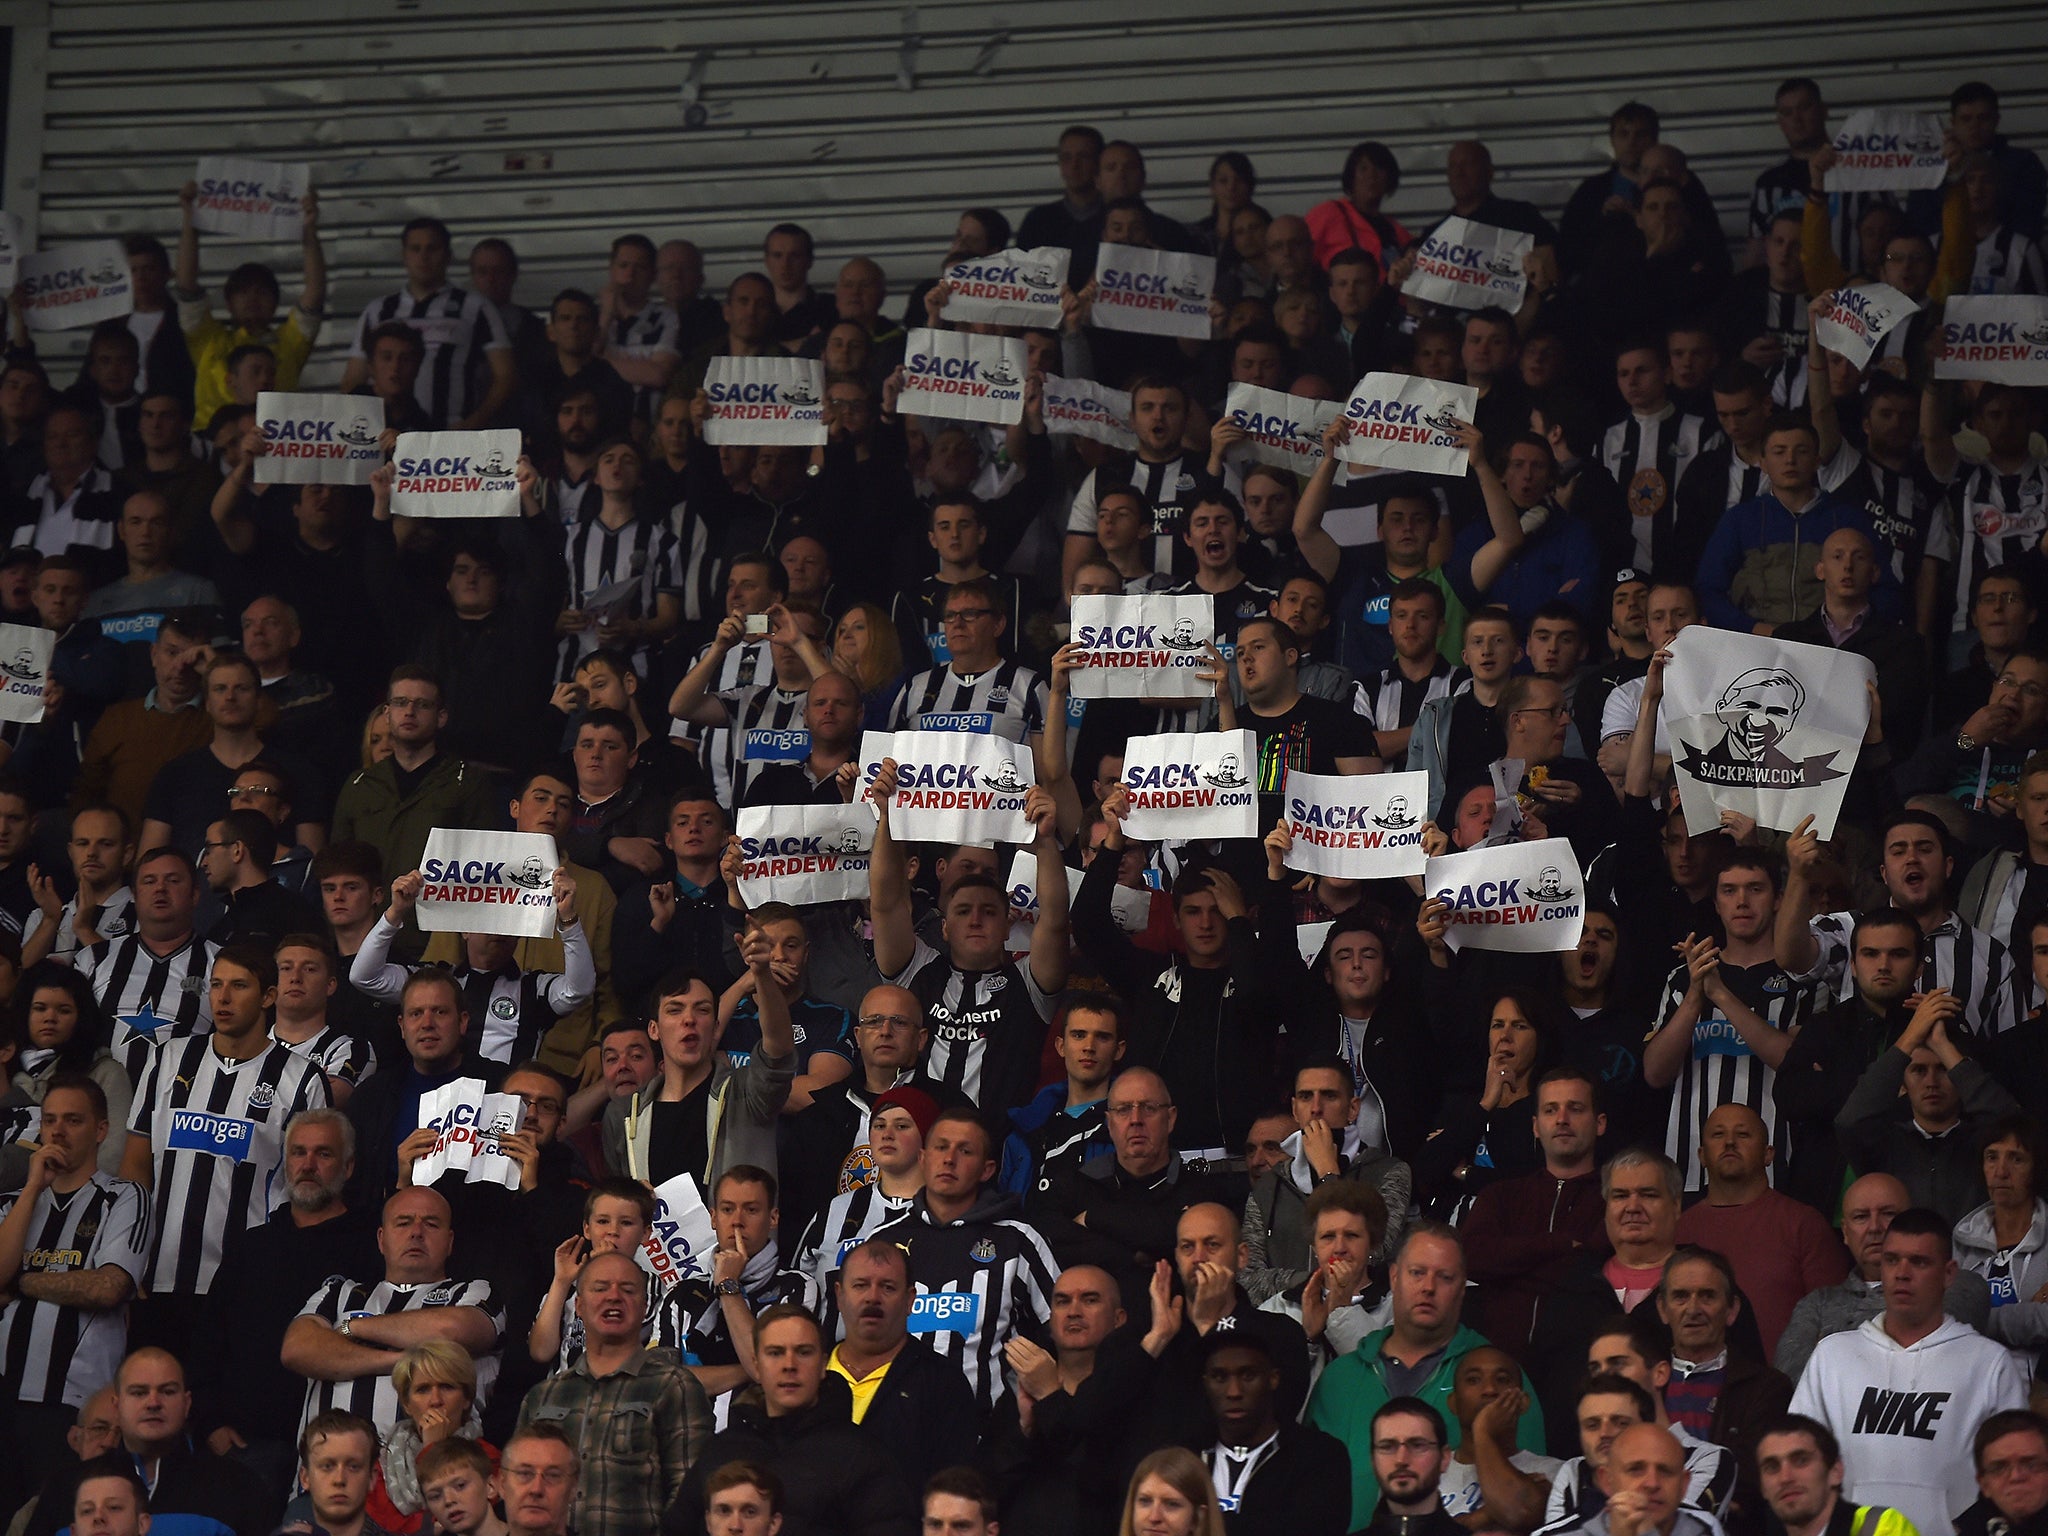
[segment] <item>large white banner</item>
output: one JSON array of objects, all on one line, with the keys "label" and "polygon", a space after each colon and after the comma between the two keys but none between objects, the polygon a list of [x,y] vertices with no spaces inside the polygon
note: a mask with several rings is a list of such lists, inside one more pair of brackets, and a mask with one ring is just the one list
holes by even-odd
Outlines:
[{"label": "large white banner", "polygon": [[199,230],[246,239],[271,241],[300,240],[303,229],[301,200],[312,185],[309,164],[276,162],[228,157],[200,157],[195,174],[198,192],[193,208],[193,223]]},{"label": "large white banner", "polygon": [[1135,736],[1127,740],[1123,781],[1129,793],[1130,809],[1124,823],[1127,836],[1148,841],[1177,841],[1259,836],[1257,794],[1258,744],[1254,731],[1244,730],[1195,733],[1166,732]]},{"label": "large white banner", "polygon": [[896,793],[889,803],[891,833],[900,841],[985,845],[1032,842],[1035,833],[1022,813],[1025,796],[1036,780],[1030,747],[992,734],[941,730],[912,730],[893,733],[870,730],[863,735],[860,752],[862,786],[870,785],[884,758],[893,758],[898,766]]},{"label": "large white banner", "polygon": [[1660,711],[1688,829],[1694,835],[1716,829],[1722,810],[1735,810],[1767,828],[1791,831],[1804,816],[1813,815],[1816,836],[1831,838],[1869,720],[1867,685],[1876,675],[1869,659],[1846,651],[1694,626],[1674,637]]},{"label": "large white banner", "polygon": [[1312,473],[1323,458],[1322,434],[1329,423],[1342,413],[1343,405],[1336,401],[1316,401],[1247,384],[1232,383],[1226,393],[1225,418],[1248,433],[1248,441],[1241,446],[1251,459],[1305,475]]},{"label": "large white banner", "polygon": [[475,932],[527,937],[546,937],[557,930],[552,877],[560,862],[553,837],[542,834],[438,828],[430,830],[421,867],[426,882],[417,905],[418,926],[425,931]]},{"label": "large white banner", "polygon": [[1369,879],[1423,874],[1427,861],[1420,833],[1429,805],[1429,777],[1426,771],[1357,775],[1319,775],[1293,769],[1287,774],[1282,811],[1293,841],[1285,866],[1298,872],[1352,879]]},{"label": "large white banner", "polygon": [[1869,191],[1907,191],[1942,187],[1948,174],[1942,123],[1933,115],[1888,108],[1868,108],[1850,114],[1832,140],[1837,162],[1825,175],[1829,192]]},{"label": "large white banner", "polygon": [[22,225],[18,216],[8,212],[0,212],[0,292],[11,291],[18,279],[24,248]]},{"label": "large white banner", "polygon": [[1085,379],[1067,379],[1048,374],[1042,379],[1041,414],[1048,434],[1086,437],[1130,453],[1135,451],[1138,442],[1131,426],[1131,395]]},{"label": "large white banner", "polygon": [[520,1165],[500,1149],[500,1138],[520,1130],[525,1107],[519,1098],[502,1092],[487,1092],[483,1079],[465,1077],[427,1091],[419,1102],[419,1125],[437,1132],[434,1148],[415,1162],[411,1178],[415,1185],[431,1185],[450,1172],[461,1172],[465,1183],[489,1183],[516,1190],[520,1183]]},{"label": "large white banner", "polygon": [[1213,330],[1209,306],[1215,283],[1215,258],[1106,243],[1099,245],[1096,276],[1097,292],[1091,310],[1092,324],[1107,329],[1207,340]]},{"label": "large white banner", "polygon": [[2015,295],[1950,297],[1943,306],[1943,350],[1933,370],[1938,378],[1977,379],[2026,387],[2048,385],[2048,297]]},{"label": "large white banner", "polygon": [[1073,698],[1156,698],[1199,699],[1211,695],[1212,688],[1194,675],[1209,663],[1208,649],[1215,629],[1214,599],[1206,594],[1179,596],[1141,594],[1137,595],[1078,595],[1072,602],[1072,637],[1082,649],[1076,670],[1068,678]]},{"label": "large white banner", "polygon": [[708,445],[824,445],[829,437],[824,418],[824,367],[822,361],[784,356],[765,357],[713,357],[707,365],[704,387],[711,406],[703,434]]},{"label": "large white banner", "polygon": [[1064,247],[1051,246],[1028,249],[1009,248],[986,256],[970,258],[947,266],[941,276],[953,286],[943,311],[947,321],[1058,329],[1061,321],[1061,291],[1066,282],[1072,253]]},{"label": "large white banner", "polygon": [[904,364],[904,385],[897,401],[900,414],[947,417],[1009,426],[1022,420],[1027,355],[1022,339],[916,327],[908,332]]},{"label": "large white banner", "polygon": [[1477,390],[1469,385],[1446,383],[1405,374],[1371,373],[1358,382],[1343,409],[1352,429],[1336,453],[1345,462],[1463,478],[1469,467],[1467,453],[1457,439],[1461,424],[1472,422],[1477,406]]},{"label": "large white banner", "polygon": [[383,402],[370,395],[261,392],[257,400],[257,416],[265,447],[255,475],[263,484],[322,484],[367,485],[385,459],[381,442],[386,423]]},{"label": "large white banner", "polygon": [[1522,260],[1534,248],[1535,236],[1452,215],[1427,236],[1416,250],[1414,268],[1401,290],[1404,296],[1468,311],[1495,304],[1512,312],[1520,306],[1528,284]]},{"label": "large white banner", "polygon": [[858,899],[869,894],[871,854],[877,818],[871,802],[845,805],[783,805],[742,807],[735,815],[743,865],[737,889],[749,908],[776,900],[796,905]]},{"label": "large white banner", "polygon": [[1878,283],[1858,286],[1846,286],[1832,291],[1829,307],[1813,321],[1820,344],[1856,366],[1863,367],[1883,337],[1921,308],[1913,299],[1886,284]]},{"label": "large white banner", "polygon": [[101,321],[125,317],[133,311],[133,295],[126,251],[118,240],[109,239],[65,245],[40,252],[23,252],[19,261],[19,279],[26,322],[32,331],[49,331],[89,327]]},{"label": "large white banner", "polygon": [[1425,892],[1449,905],[1451,922],[1445,941],[1454,952],[1465,947],[1521,953],[1564,951],[1577,947],[1581,934],[1585,903],[1582,874],[1568,839],[1553,838],[1530,842],[1516,842],[1428,859],[1424,874]]},{"label": "large white banner", "polygon": [[717,1244],[712,1219],[692,1175],[682,1172],[654,1189],[656,1218],[635,1256],[638,1263],[666,1288],[685,1278],[710,1276],[710,1255]]},{"label": "large white banner", "polygon": [[48,674],[57,637],[55,630],[9,623],[0,625],[0,720],[36,723],[44,718]]},{"label": "large white banner", "polygon": [[420,518],[484,518],[519,517],[520,509],[516,468],[521,446],[521,433],[517,428],[476,431],[449,431],[400,434],[395,447],[391,511],[397,516]]}]

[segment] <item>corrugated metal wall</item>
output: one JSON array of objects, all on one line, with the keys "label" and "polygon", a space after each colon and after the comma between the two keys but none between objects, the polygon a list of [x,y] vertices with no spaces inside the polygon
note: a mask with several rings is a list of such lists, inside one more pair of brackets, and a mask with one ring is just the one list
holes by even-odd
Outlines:
[{"label": "corrugated metal wall", "polygon": [[[754,261],[767,223],[797,217],[818,237],[820,286],[853,253],[880,258],[898,295],[937,264],[960,207],[989,203],[1015,213],[1057,192],[1051,145],[1065,122],[1089,120],[1146,148],[1154,205],[1191,218],[1205,209],[1209,158],[1226,147],[1252,155],[1266,207],[1293,212],[1331,194],[1348,144],[1369,135],[1394,146],[1409,174],[1390,210],[1413,224],[1447,206],[1440,168],[1447,143],[1476,132],[1492,145],[1502,191],[1556,209],[1573,182],[1604,158],[1605,114],[1629,95],[1649,100],[1721,203],[1732,235],[1752,176],[1783,153],[1771,116],[1773,87],[1788,73],[1818,75],[1835,110],[1878,103],[1940,109],[1955,82],[1981,76],[2002,90],[2007,131],[2024,142],[2048,144],[2048,29],[2040,1],[1822,0],[1586,0],[1365,4],[1358,0],[958,0],[559,5],[558,0],[50,0],[46,53],[17,48],[17,87],[42,70],[40,165],[14,123],[7,202],[53,239],[136,228],[176,234],[175,190],[199,152],[238,152],[315,162],[339,317],[395,284],[397,226],[427,212],[454,225],[459,250],[485,233],[508,236],[523,254],[522,298],[537,304],[563,283],[596,283],[609,237],[628,228],[701,243],[715,284]],[[211,243],[208,282],[252,253],[295,267],[296,254]]]}]

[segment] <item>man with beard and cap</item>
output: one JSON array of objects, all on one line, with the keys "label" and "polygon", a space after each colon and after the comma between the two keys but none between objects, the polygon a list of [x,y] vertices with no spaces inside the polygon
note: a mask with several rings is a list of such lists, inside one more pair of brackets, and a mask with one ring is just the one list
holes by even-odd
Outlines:
[{"label": "man with beard and cap", "polygon": [[1201,1340],[1201,1387],[1213,1439],[1192,1442],[1211,1471],[1228,1536],[1341,1536],[1349,1524],[1350,1484],[1348,1457],[1342,1444],[1322,1431],[1303,1426],[1279,1408],[1281,1374],[1271,1339],[1255,1331],[1215,1328]]},{"label": "man with beard and cap", "polygon": [[302,1112],[286,1126],[284,1168],[288,1199],[263,1225],[229,1233],[218,1282],[205,1301],[201,1336],[214,1342],[193,1361],[194,1427],[213,1451],[243,1463],[271,1486],[284,1486],[296,1461],[296,1431],[306,1383],[280,1363],[279,1352],[285,1333],[301,1305],[330,1275],[364,1273],[376,1262],[376,1223],[366,1210],[351,1209],[343,1196],[355,1164],[355,1130],[341,1110],[325,1108]]}]

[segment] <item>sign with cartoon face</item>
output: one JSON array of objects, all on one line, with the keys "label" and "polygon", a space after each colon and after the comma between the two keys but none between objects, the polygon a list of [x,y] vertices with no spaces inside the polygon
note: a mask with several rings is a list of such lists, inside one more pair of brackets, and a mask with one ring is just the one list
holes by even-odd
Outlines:
[{"label": "sign with cartoon face", "polygon": [[1918,311],[1920,306],[1907,295],[1883,283],[1841,287],[1832,293],[1829,307],[1815,319],[1815,330],[1822,345],[1859,368],[1865,365],[1883,337]]},{"label": "sign with cartoon face", "polygon": [[2024,295],[1952,296],[1942,308],[1942,350],[1933,369],[1937,378],[1976,379],[2025,387],[2048,385],[2048,297]]},{"label": "sign with cartoon face", "polygon": [[907,335],[898,410],[903,414],[1010,425],[1022,421],[1027,363],[1022,339],[915,327]]},{"label": "sign with cartoon face", "polygon": [[1535,236],[1452,215],[1430,232],[1416,249],[1413,270],[1401,289],[1403,296],[1466,311],[1495,305],[1512,312],[1520,307],[1528,283],[1522,262],[1535,245]]},{"label": "sign with cartoon face", "polygon": [[869,892],[871,854],[877,818],[871,802],[857,802],[847,805],[782,805],[741,807],[735,824],[743,861],[738,889],[749,908],[774,900],[799,905],[862,898]]},{"label": "sign with cartoon face", "polygon": [[1941,188],[1949,174],[1942,123],[1935,115],[1888,108],[1869,108],[1850,113],[1832,140],[1837,162],[1826,174],[1828,192],[1871,191],[1906,191]]},{"label": "sign with cartoon face", "polygon": [[418,902],[417,915],[421,930],[500,934],[518,937],[547,937],[557,930],[552,878],[561,863],[552,837],[542,834],[434,828],[430,833],[420,867],[426,882]]},{"label": "sign with cartoon face", "polygon": [[1285,866],[1298,872],[1356,880],[1423,874],[1427,861],[1420,838],[1424,810],[1430,797],[1427,772],[1404,772],[1367,775],[1321,775],[1292,770],[1287,773],[1281,811],[1293,839]]},{"label": "sign with cartoon face", "polygon": [[25,318],[30,330],[47,331],[91,327],[103,320],[123,318],[133,311],[133,295],[126,252],[119,240],[107,239],[60,246],[41,252],[25,252],[20,256],[18,278]]},{"label": "sign with cartoon face", "polygon": [[1210,299],[1215,286],[1215,258],[1104,242],[1099,246],[1095,281],[1096,293],[1089,316],[1093,324],[1104,329],[1207,340],[1211,334]]},{"label": "sign with cartoon face", "polygon": [[426,1092],[420,1100],[419,1125],[437,1132],[434,1148],[414,1164],[412,1183],[430,1185],[450,1172],[461,1172],[465,1183],[490,1183],[517,1190],[522,1173],[517,1162],[501,1150],[500,1138],[518,1131],[523,1123],[524,1105],[515,1095],[487,1091],[483,1079],[464,1077]]},{"label": "sign with cartoon face", "polygon": [[47,679],[57,637],[55,630],[9,623],[0,625],[0,720],[36,723],[44,718]]},{"label": "sign with cartoon face", "polygon": [[1673,639],[1661,710],[1688,829],[1695,834],[1713,830],[1727,809],[1755,819],[1760,826],[1789,831],[1810,814],[1823,841],[1832,835],[1870,716],[1866,686],[1876,676],[1868,659],[1843,651],[1693,626]]},{"label": "sign with cartoon face", "polygon": [[1554,838],[1528,842],[1511,842],[1428,859],[1423,875],[1425,893],[1449,907],[1450,924],[1445,941],[1454,952],[1467,947],[1525,954],[1573,950],[1580,940],[1585,906],[1584,879],[1570,842]]},{"label": "sign with cartoon face", "polygon": [[199,230],[253,241],[299,241],[303,230],[302,200],[311,186],[310,167],[304,163],[284,163],[226,157],[200,157],[195,172],[197,194],[193,206],[193,223]]},{"label": "sign with cartoon face", "polygon": [[255,475],[259,483],[367,485],[384,460],[385,409],[382,401],[370,396],[263,391],[257,397],[257,417],[264,447]]},{"label": "sign with cartoon face", "polygon": [[1058,329],[1061,318],[1061,298],[1072,254],[1063,247],[1050,246],[1030,249],[1009,248],[987,256],[967,258],[946,266],[942,279],[953,286],[943,312],[950,322]]},{"label": "sign with cartoon face", "polygon": [[1128,836],[1145,841],[1175,841],[1258,836],[1257,794],[1258,740],[1253,730],[1196,733],[1165,732],[1136,736],[1127,741],[1123,781],[1131,803],[1124,825]]},{"label": "sign with cartoon face", "polygon": [[824,417],[825,379],[823,361],[785,356],[760,357],[714,357],[707,364],[704,385],[710,411],[703,429],[708,445],[774,445],[823,446],[829,436]]},{"label": "sign with cartoon face", "polygon": [[1336,453],[1345,462],[1463,478],[1468,470],[1468,456],[1457,437],[1461,423],[1471,423],[1477,410],[1477,392],[1474,386],[1441,382],[1405,374],[1371,373],[1360,380],[1342,409],[1351,431]]},{"label": "sign with cartoon face", "polygon": [[455,431],[400,434],[394,452],[391,509],[395,516],[445,518],[514,517],[521,515],[516,467],[521,447],[521,433],[515,428],[471,432]]},{"label": "sign with cartoon face", "polygon": [[1077,595],[1072,604],[1072,640],[1080,648],[1077,666],[1068,676],[1073,698],[1143,698],[1200,699],[1212,695],[1214,688],[1196,675],[1210,664],[1209,645],[1215,626],[1215,602],[1208,594],[1180,595]]},{"label": "sign with cartoon face", "polygon": [[891,834],[899,840],[987,846],[1030,843],[1035,835],[1023,814],[1023,802],[1036,777],[1029,746],[985,733],[942,730],[912,730],[894,733],[867,731],[860,746],[861,785],[871,784],[885,757],[897,762],[897,790],[889,805]]},{"label": "sign with cartoon face", "polygon": [[1225,419],[1247,432],[1247,440],[1233,449],[1233,456],[1269,464],[1303,475],[1311,474],[1324,457],[1322,435],[1328,424],[1343,411],[1340,401],[1318,401],[1242,383],[1231,383],[1225,399]]}]

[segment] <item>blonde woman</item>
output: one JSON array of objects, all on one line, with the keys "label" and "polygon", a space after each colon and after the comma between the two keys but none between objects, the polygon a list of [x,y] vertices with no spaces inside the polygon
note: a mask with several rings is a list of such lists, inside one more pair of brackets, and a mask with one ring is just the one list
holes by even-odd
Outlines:
[{"label": "blonde woman", "polygon": [[[474,1363],[465,1349],[447,1340],[431,1340],[405,1350],[391,1368],[392,1383],[402,1414],[385,1436],[367,1507],[370,1518],[393,1536],[416,1536],[426,1525],[425,1502],[417,1470],[417,1457],[426,1447],[458,1436],[477,1439],[479,1427],[475,1409],[477,1378]],[[486,1452],[496,1461],[496,1449],[485,1445]]]},{"label": "blonde woman", "polygon": [[1133,1476],[1123,1510],[1119,1536],[1225,1536],[1225,1526],[1209,1470],[1195,1453],[1177,1446],[1155,1452],[1141,1462]]},{"label": "blonde woman", "polygon": [[904,671],[901,643],[887,610],[871,602],[860,602],[848,610],[833,631],[831,665],[854,679],[861,693],[866,729],[888,729],[888,713]]},{"label": "blonde woman", "polygon": [[366,718],[360,744],[361,767],[365,770],[393,754],[387,705],[379,702]]}]

